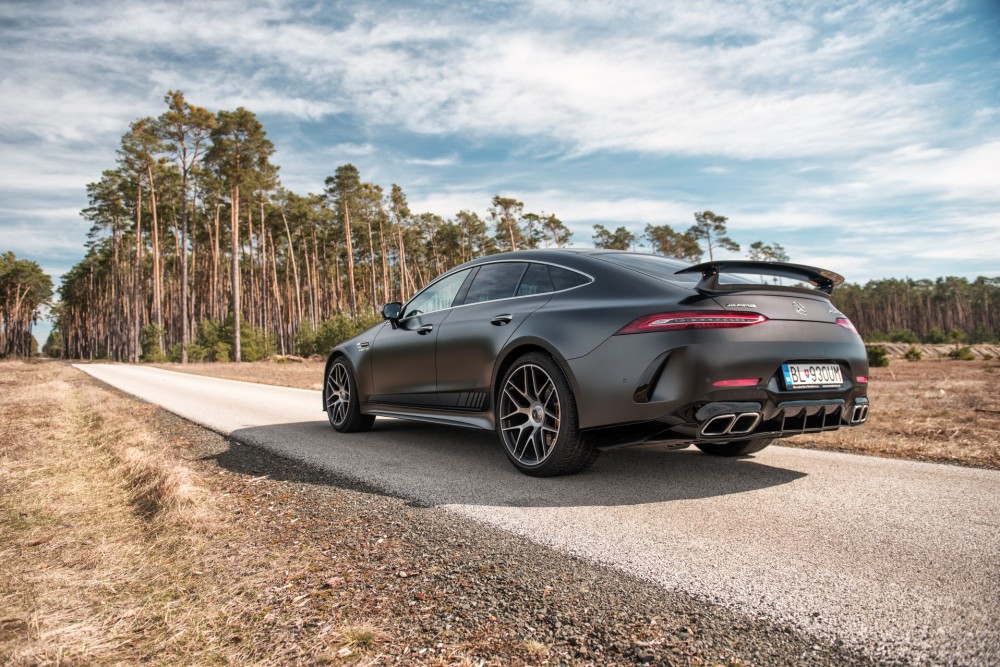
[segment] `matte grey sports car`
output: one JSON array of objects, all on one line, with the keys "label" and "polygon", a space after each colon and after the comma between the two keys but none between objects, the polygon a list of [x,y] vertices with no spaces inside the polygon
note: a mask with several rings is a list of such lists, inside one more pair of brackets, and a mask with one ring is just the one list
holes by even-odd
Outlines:
[{"label": "matte grey sports car", "polygon": [[[844,279],[835,273],[803,265],[741,261],[716,261],[694,265],[658,256],[617,251],[564,249],[512,252],[476,259],[443,274],[404,304],[395,301],[382,308],[385,321],[333,349],[326,366],[322,404],[334,428],[342,432],[367,431],[378,415],[496,431],[512,464],[525,473],[541,477],[574,473],[590,467],[602,449],[645,443],[694,444],[707,454],[737,456],[760,451],[776,438],[859,425],[868,419],[867,358],[864,344],[848,318],[830,303],[829,294]],[[776,283],[792,279],[794,287]]]}]

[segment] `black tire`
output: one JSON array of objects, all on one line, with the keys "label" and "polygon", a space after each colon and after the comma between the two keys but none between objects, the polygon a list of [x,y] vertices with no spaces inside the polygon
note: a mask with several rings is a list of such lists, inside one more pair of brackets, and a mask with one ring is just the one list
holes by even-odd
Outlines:
[{"label": "black tire", "polygon": [[335,430],[346,433],[367,431],[373,424],[376,416],[361,414],[357,386],[351,367],[344,357],[338,357],[330,366],[324,385],[324,400],[329,421]]},{"label": "black tire", "polygon": [[715,456],[732,457],[742,456],[752,454],[761,451],[773,442],[773,438],[758,438],[724,443],[695,443],[698,448],[706,454]]},{"label": "black tire", "polygon": [[598,457],[599,451],[588,444],[580,434],[577,408],[572,391],[560,367],[546,354],[535,352],[519,357],[505,373],[500,383],[495,404],[496,426],[497,433],[506,454],[516,468],[527,475],[542,477],[574,474],[589,468]]}]

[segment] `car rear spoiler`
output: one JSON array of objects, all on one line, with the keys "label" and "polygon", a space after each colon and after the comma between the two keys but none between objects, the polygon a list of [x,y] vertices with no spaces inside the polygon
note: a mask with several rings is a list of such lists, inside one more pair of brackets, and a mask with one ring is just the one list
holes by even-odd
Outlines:
[{"label": "car rear spoiler", "polygon": [[719,283],[719,273],[753,274],[791,278],[811,283],[818,290],[830,296],[834,287],[844,283],[844,277],[831,271],[809,266],[788,263],[733,260],[721,260],[702,263],[677,271],[677,274],[701,273],[702,278],[696,286],[697,290],[706,293],[719,293],[754,289],[777,290],[802,289],[793,287],[761,284]]}]

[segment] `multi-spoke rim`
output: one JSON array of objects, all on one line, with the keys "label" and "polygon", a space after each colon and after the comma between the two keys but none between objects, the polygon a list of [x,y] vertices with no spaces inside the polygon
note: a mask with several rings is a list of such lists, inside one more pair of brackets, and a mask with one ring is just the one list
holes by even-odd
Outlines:
[{"label": "multi-spoke rim", "polygon": [[336,362],[331,369],[327,379],[326,394],[327,394],[326,403],[328,413],[334,424],[340,425],[346,421],[351,397],[348,370],[342,362]]},{"label": "multi-spoke rim", "polygon": [[558,394],[552,379],[544,369],[534,364],[525,364],[512,372],[504,386],[500,399],[500,425],[504,443],[513,458],[525,465],[541,464],[552,452],[560,432],[561,412]]}]

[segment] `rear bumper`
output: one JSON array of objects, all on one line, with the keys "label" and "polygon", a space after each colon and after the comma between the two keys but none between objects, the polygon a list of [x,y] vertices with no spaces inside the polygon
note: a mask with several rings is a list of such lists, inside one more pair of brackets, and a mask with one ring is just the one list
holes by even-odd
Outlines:
[{"label": "rear bumper", "polygon": [[[781,438],[863,425],[867,419],[869,406],[868,398],[859,396],[848,402],[841,399],[822,399],[787,401],[774,404],[728,401],[693,405],[666,419],[586,429],[583,434],[593,446],[604,449],[644,444],[661,443],[728,442],[753,438]],[[681,415],[694,410],[695,420],[686,421]]]},{"label": "rear bumper", "polygon": [[[613,336],[587,356],[568,361],[575,386],[581,427],[594,446],[610,447],[649,442],[719,442],[758,437],[781,437],[859,425],[867,419],[867,384],[856,379],[868,375],[867,357],[862,341],[854,334],[832,323],[772,322],[742,330],[701,331]],[[788,362],[819,362],[840,364],[844,383],[835,389],[786,390],[781,375],[781,364]],[[716,387],[717,380],[759,378],[758,384],[748,387]]]}]

